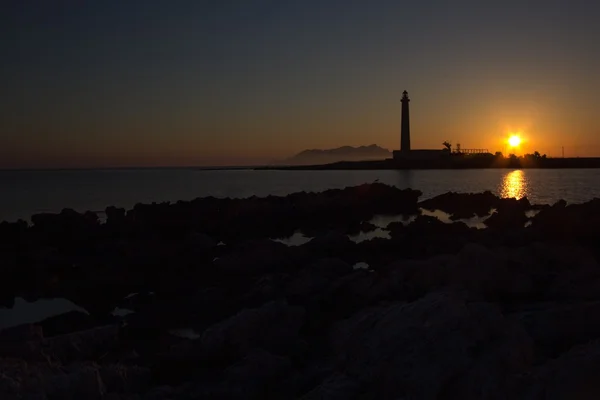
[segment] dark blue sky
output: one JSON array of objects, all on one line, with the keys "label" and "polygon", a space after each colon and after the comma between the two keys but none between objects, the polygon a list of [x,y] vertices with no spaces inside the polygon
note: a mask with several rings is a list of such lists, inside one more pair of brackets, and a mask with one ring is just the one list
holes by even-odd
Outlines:
[{"label": "dark blue sky", "polygon": [[398,146],[400,92],[406,88],[411,95],[413,143],[421,147],[439,147],[442,140],[460,141],[464,147],[500,148],[507,133],[519,130],[532,147],[553,154],[563,145],[579,155],[600,154],[600,124],[596,115],[596,94],[600,89],[600,4],[592,1],[417,1],[248,1],[10,1],[0,14],[2,29],[0,160],[1,167],[232,164],[258,163],[286,156],[303,149],[377,143],[390,149]]}]

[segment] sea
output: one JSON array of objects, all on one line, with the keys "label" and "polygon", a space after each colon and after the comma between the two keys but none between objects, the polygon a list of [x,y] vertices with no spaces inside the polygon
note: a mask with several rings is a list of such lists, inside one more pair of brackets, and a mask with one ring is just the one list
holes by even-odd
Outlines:
[{"label": "sea", "polygon": [[[600,196],[600,170],[570,169],[527,169],[523,170],[493,169],[466,170],[346,171],[209,170],[188,169],[107,169],[103,170],[19,171],[0,171],[0,220],[29,219],[32,214],[46,212],[59,212],[64,208],[71,208],[81,212],[89,210],[98,212],[101,219],[104,210],[109,204],[130,209],[137,203],[144,203],[186,200],[207,196],[243,198],[252,196],[285,195],[300,191],[320,192],[328,189],[349,187],[377,181],[402,188],[411,188],[420,190],[424,199],[451,191],[469,193],[491,191],[499,196],[521,198],[526,196],[535,204],[552,204],[562,198],[569,203],[581,203]],[[65,298],[46,298],[30,301],[17,296],[13,308],[0,308],[0,330],[26,323],[34,323],[55,315],[71,311],[88,312]],[[396,218],[400,221],[410,223],[402,216],[376,216],[371,222],[380,228],[370,232],[362,232],[349,239],[358,242],[376,237],[389,238],[389,233],[381,228]],[[289,238],[271,238],[289,245],[300,245],[311,239],[297,233]],[[190,338],[198,337],[198,333],[190,329],[170,332],[175,335]],[[462,222],[477,228],[484,228],[482,221],[476,219]],[[116,308],[112,314],[123,316],[134,311]],[[450,223],[449,216],[433,212],[433,215]],[[354,268],[369,268],[367,264],[359,263]]]},{"label": "sea", "polygon": [[600,169],[536,169],[406,170],[330,171],[302,171],[225,169],[219,170],[162,168],[158,169],[34,170],[0,170],[0,221],[28,220],[33,214],[58,212],[67,207],[81,212],[94,211],[102,215],[106,207],[111,205],[131,209],[136,203],[171,202],[209,196],[239,198],[274,195],[282,196],[299,191],[319,192],[329,189],[360,185],[366,183],[379,182],[398,187],[418,189],[423,193],[422,200],[450,191],[469,193],[481,192],[488,190],[502,197],[528,197],[533,204],[552,204],[562,198],[569,203],[581,203],[600,196]]}]

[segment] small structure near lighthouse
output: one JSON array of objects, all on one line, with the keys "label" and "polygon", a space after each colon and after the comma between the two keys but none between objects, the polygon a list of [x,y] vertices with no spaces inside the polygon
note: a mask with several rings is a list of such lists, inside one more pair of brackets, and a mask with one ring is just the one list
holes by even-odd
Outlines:
[{"label": "small structure near lighthouse", "polygon": [[393,150],[393,156],[394,160],[422,160],[435,159],[450,155],[450,151],[443,149],[438,150],[436,149],[423,149],[411,150],[410,118],[409,109],[409,104],[410,100],[408,96],[408,92],[405,90],[401,99],[402,106],[401,107],[401,131],[400,150]]}]

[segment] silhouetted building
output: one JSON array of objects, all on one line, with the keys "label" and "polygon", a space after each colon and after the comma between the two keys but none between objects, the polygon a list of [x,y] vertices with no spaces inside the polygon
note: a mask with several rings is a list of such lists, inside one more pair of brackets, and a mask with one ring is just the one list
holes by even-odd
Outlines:
[{"label": "silhouetted building", "polygon": [[408,98],[408,94],[406,90],[403,92],[403,96],[401,100],[402,105],[401,112],[401,145],[400,149],[402,153],[410,152],[411,148],[410,139],[410,124],[409,105],[410,99]]},{"label": "silhouetted building", "polygon": [[393,151],[393,158],[396,160],[422,160],[435,159],[449,155],[451,152],[445,149],[441,150],[433,149],[425,149],[411,150],[410,124],[409,105],[410,100],[408,96],[408,93],[405,89],[401,101],[402,105],[401,112],[401,143],[400,150]]}]

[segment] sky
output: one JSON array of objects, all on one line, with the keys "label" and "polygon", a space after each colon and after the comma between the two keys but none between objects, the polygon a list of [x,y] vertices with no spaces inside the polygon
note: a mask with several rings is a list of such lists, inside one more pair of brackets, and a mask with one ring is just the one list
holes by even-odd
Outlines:
[{"label": "sky", "polygon": [[550,156],[579,156],[600,156],[600,122],[597,95],[600,90],[600,2],[586,0],[488,1],[312,0],[264,0],[124,1],[6,0],[0,12],[0,168],[111,167],[143,166],[254,165],[288,157],[305,149],[377,144],[388,149],[399,149],[401,91],[410,92],[412,148],[440,148],[445,139],[464,148],[486,148],[492,152],[505,150],[504,143],[510,132],[520,132],[525,141],[519,152],[539,151]]}]

